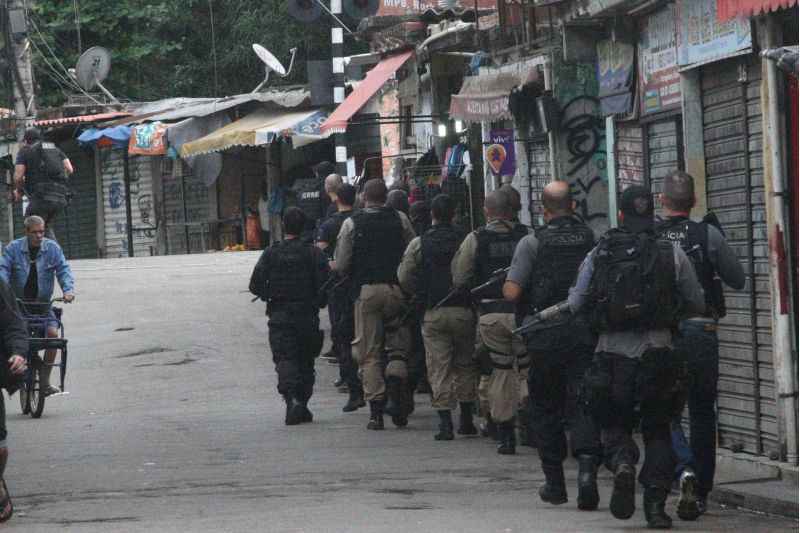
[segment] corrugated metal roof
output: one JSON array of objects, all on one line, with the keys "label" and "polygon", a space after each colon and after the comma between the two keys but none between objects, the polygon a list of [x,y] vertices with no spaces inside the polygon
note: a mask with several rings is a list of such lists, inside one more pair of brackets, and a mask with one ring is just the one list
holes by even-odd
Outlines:
[{"label": "corrugated metal roof", "polygon": [[160,121],[167,122],[206,116],[250,102],[273,103],[282,107],[291,108],[299,106],[310,101],[310,91],[303,87],[299,88],[295,87],[282,90],[278,88],[257,93],[250,93],[215,99],[202,98],[192,99],[186,98],[172,99],[162,102],[154,102],[137,108],[136,115],[124,120],[115,121],[115,125],[129,124]]},{"label": "corrugated metal roof", "polygon": [[33,123],[37,126],[50,126],[76,124],[82,124],[107,121],[113,119],[130,116],[131,113],[127,112],[115,111],[117,112],[112,112],[88,115],[84,115],[54,119],[38,120]]}]

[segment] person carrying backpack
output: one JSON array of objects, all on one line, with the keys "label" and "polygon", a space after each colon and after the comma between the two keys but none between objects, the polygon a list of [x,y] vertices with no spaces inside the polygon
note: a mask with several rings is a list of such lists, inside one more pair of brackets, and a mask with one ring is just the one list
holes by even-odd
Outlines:
[{"label": "person carrying backpack", "polygon": [[14,174],[15,188],[13,198],[16,203],[22,199],[23,194],[28,196],[29,202],[24,217],[39,216],[45,221],[46,235],[49,239],[55,240],[52,225],[56,217],[67,204],[70,193],[67,179],[74,171],[72,164],[65,154],[53,143],[43,141],[41,133],[37,128],[28,128],[24,134],[24,144],[17,155]]},{"label": "person carrying backpack", "polygon": [[635,511],[636,465],[639,459],[639,450],[631,434],[638,423],[636,409],[638,405],[645,450],[644,463],[638,480],[644,488],[643,504],[648,527],[655,529],[670,529],[673,521],[665,512],[665,502],[671,487],[675,465],[670,430],[671,420],[683,407],[682,381],[684,364],[673,350],[673,332],[682,318],[702,314],[705,310],[705,298],[691,262],[679,245],[658,238],[654,230],[653,199],[649,189],[632,185],[623,192],[620,203],[619,228],[609,230],[581,264],[575,286],[570,289],[568,301],[571,313],[587,310],[590,323],[599,336],[594,358],[584,380],[587,407],[603,430],[606,467],[614,473],[614,485],[609,507],[612,515],[619,519],[629,519]]}]

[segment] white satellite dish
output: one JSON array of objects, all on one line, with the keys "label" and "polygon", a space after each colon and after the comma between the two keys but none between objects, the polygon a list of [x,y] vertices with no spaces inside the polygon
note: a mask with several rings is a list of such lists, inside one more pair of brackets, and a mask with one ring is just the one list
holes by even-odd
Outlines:
[{"label": "white satellite dish", "polygon": [[251,92],[255,93],[258,92],[268,83],[270,72],[274,71],[281,77],[287,77],[291,72],[297,50],[297,48],[290,49],[291,54],[290,64],[287,71],[282,64],[273,54],[260,44],[254,43],[252,47],[254,51],[259,58],[265,65],[265,78],[258,87]]},{"label": "white satellite dish", "polygon": [[111,52],[104,47],[94,46],[85,51],[79,58],[76,65],[74,76],[79,86],[85,91],[90,91],[96,86],[111,99],[112,103],[119,103],[117,99],[103,86],[101,82],[106,79],[110,71],[111,61]]}]

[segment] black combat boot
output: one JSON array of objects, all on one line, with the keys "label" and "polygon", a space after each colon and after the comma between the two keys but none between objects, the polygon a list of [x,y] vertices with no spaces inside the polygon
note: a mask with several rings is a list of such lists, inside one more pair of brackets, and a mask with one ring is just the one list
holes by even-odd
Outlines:
[{"label": "black combat boot", "polygon": [[578,476],[578,492],[577,505],[580,510],[596,510],[599,503],[599,497],[597,483],[597,462],[596,457],[589,455],[579,455],[578,460],[579,465]]},{"label": "black combat boot", "polygon": [[384,421],[383,417],[384,409],[384,401],[370,401],[370,419],[366,429],[375,430],[384,430]]},{"label": "black combat boot", "polygon": [[614,517],[619,519],[626,520],[630,518],[635,512],[635,498],[636,470],[634,466],[629,464],[619,464],[615,472],[613,490],[609,506],[611,512]]},{"label": "black combat boot", "polygon": [[672,525],[672,519],[665,513],[665,505],[667,497],[667,491],[663,489],[651,487],[645,489],[643,500],[645,516],[647,523],[649,529],[671,529]]},{"label": "black combat boot", "polygon": [[286,404],[285,425],[297,425],[303,422],[303,414],[304,416],[302,405],[290,394],[284,395],[284,397]]},{"label": "black combat boot", "polygon": [[516,441],[515,428],[515,422],[513,418],[509,421],[503,422],[498,424],[498,429],[497,431],[499,439],[497,447],[497,453],[504,455],[511,455],[515,454]]},{"label": "black combat boot", "polygon": [[349,397],[348,401],[342,409],[343,412],[352,412],[366,405],[363,395],[363,391],[361,386],[352,386],[349,390]]},{"label": "black combat boot", "polygon": [[298,402],[301,407],[301,423],[308,423],[313,422],[313,416],[312,412],[307,408],[308,400],[299,400]]},{"label": "black combat boot", "polygon": [[459,402],[460,411],[459,426],[457,433],[460,435],[477,435],[478,431],[474,424],[473,417],[474,403],[470,402]]},{"label": "black combat boot", "polygon": [[563,467],[561,464],[542,464],[542,469],[545,475],[545,484],[539,488],[539,495],[542,501],[555,505],[565,504],[568,500],[565,483]]},{"label": "black combat boot", "polygon": [[439,432],[434,437],[436,441],[454,440],[452,416],[450,410],[437,410],[440,419],[439,428]]},{"label": "black combat boot", "polygon": [[391,377],[386,379],[386,395],[388,400],[385,409],[385,413],[391,416],[393,424],[398,427],[405,427],[408,422],[408,386],[406,381],[395,377]]}]

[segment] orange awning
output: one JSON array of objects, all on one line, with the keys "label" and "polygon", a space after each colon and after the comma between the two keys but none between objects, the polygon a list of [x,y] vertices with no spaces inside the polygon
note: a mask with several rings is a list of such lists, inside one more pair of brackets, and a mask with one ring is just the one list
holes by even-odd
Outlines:
[{"label": "orange awning", "polygon": [[348,120],[359,111],[367,102],[412,55],[414,51],[408,51],[397,55],[385,58],[369,71],[366,76],[351,93],[335,110],[322,125],[320,129],[323,134],[342,133],[346,131]]},{"label": "orange awning", "polygon": [[741,17],[748,18],[762,13],[774,11],[778,9],[793,7],[797,2],[797,0],[717,0],[717,17],[718,21],[723,22],[734,18]]}]

